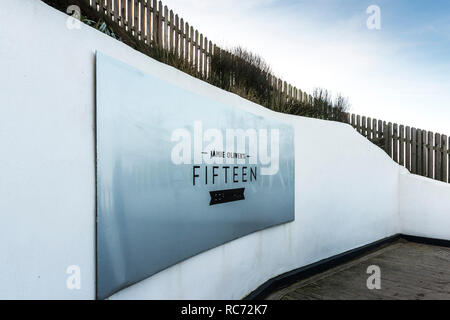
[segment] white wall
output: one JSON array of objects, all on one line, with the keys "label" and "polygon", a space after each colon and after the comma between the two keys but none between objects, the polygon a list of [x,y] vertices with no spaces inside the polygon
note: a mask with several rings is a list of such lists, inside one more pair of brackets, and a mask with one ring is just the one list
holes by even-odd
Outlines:
[{"label": "white wall", "polygon": [[409,174],[406,170],[402,170],[400,177],[400,220],[402,233],[411,235],[439,239],[450,240],[450,184],[436,181],[423,177]]},{"label": "white wall", "polygon": [[[291,122],[295,128],[296,178],[296,218],[294,222],[252,234],[203,253],[163,271],[114,295],[112,299],[145,298],[204,298],[208,299],[241,298],[274,276],[400,232],[400,226],[408,226],[408,212],[402,216],[402,224],[399,223],[399,190],[407,181],[399,176],[399,167],[380,149],[355,132],[349,125],[279,114],[223,91],[158,62],[83,24],[81,31],[66,29],[66,15],[36,0],[2,1],[0,20],[6,28],[0,28],[0,68],[2,75],[0,86],[0,257],[0,298],[76,298],[93,299],[95,295],[95,167],[94,132],[95,84],[94,63],[97,50],[186,89],[257,114]],[[81,266],[82,290],[67,290],[65,269],[70,265]]]}]

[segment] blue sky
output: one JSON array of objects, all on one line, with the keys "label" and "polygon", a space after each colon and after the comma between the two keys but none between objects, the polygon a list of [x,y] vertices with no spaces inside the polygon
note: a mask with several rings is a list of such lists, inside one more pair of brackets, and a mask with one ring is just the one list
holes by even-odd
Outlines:
[{"label": "blue sky", "polygon": [[[226,47],[240,45],[262,56],[271,66],[276,75],[309,93],[316,87],[322,87],[349,97],[353,112],[364,115],[443,133],[450,134],[450,1],[388,0],[378,1],[350,0],[226,0],[164,0],[165,4],[217,44]],[[369,16],[365,10],[371,5],[379,5],[381,14],[381,30],[369,30],[365,24]]]}]

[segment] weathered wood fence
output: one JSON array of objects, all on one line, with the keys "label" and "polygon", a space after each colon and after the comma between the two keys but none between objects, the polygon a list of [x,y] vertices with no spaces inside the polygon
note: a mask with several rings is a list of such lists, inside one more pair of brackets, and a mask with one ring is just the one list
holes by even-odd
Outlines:
[{"label": "weathered wood fence", "polygon": [[[167,7],[161,1],[151,0],[86,0],[91,7],[105,14],[120,26],[144,43],[150,46],[156,46],[165,50],[175,55],[188,64],[197,71],[201,78],[208,79],[211,75],[211,60],[213,55],[218,54],[223,54],[232,56],[232,54],[220,48],[186,21]],[[278,78],[273,75],[269,74],[268,78],[271,84],[273,91],[277,92],[276,96],[285,101],[297,101],[311,104],[313,100],[312,96]]]},{"label": "weathered wood fence", "polygon": [[[198,76],[207,80],[211,77],[211,61],[213,56],[219,54],[232,56],[232,54],[220,48],[186,21],[163,5],[161,1],[151,0],[85,0],[91,7],[107,16],[137,39],[147,45],[161,48],[171,53],[195,70]],[[404,166],[412,173],[424,176],[441,181],[449,182],[450,163],[449,146],[450,142],[448,136],[406,126],[347,113],[343,115],[340,110],[328,106],[316,113],[315,110],[310,116],[323,119],[347,122],[365,137],[385,150],[390,157],[399,164]],[[313,97],[292,85],[270,74],[268,78],[277,104],[281,105],[295,101],[315,105]]]},{"label": "weathered wood fence", "polygon": [[408,126],[400,125],[393,123],[353,114],[347,114],[347,122],[353,126],[358,132],[374,143],[383,148],[392,159],[401,165],[406,167],[410,172],[416,174],[444,182],[450,182],[449,178],[450,166],[450,151],[449,149],[450,139],[445,135]]}]

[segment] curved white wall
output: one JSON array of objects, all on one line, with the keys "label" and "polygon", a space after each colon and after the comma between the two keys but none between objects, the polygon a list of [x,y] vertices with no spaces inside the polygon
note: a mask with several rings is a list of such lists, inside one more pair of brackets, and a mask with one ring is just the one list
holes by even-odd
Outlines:
[{"label": "curved white wall", "polygon": [[408,174],[407,170],[402,170],[400,177],[400,222],[402,233],[415,236],[425,237],[439,239],[450,240],[450,184],[436,181],[420,176]]},{"label": "curved white wall", "polygon": [[[94,145],[95,75],[94,63],[97,50],[184,88],[257,114],[291,122],[295,128],[296,178],[296,218],[294,222],[252,234],[203,253],[163,271],[114,295],[113,299],[143,298],[240,299],[269,279],[282,273],[401,232],[401,227],[414,232],[420,225],[420,211],[399,210],[400,206],[408,206],[410,198],[398,191],[416,182],[409,174],[399,174],[400,168],[382,151],[345,124],[279,114],[214,87],[158,62],[83,24],[81,31],[66,29],[67,16],[36,0],[9,0],[2,3],[0,19],[7,28],[0,29],[0,68],[2,72],[0,90],[0,178],[0,298],[26,298],[95,299],[95,150]],[[81,268],[81,290],[69,290],[66,286],[66,267],[78,264]],[[435,188],[449,198],[449,188],[427,182],[431,194]],[[447,239],[450,233],[442,227],[440,232],[423,231]],[[408,223],[410,214],[414,216],[414,223]],[[445,218],[443,212],[435,218]]]}]

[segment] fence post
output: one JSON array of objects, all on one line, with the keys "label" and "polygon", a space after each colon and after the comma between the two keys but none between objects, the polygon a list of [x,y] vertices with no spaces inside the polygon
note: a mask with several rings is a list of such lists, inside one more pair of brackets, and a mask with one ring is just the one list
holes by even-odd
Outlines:
[{"label": "fence post", "polygon": [[428,149],[428,171],[427,169],[428,175],[426,175],[430,178],[432,178],[434,177],[433,168],[434,163],[433,161],[433,157],[434,151],[433,153],[434,140],[434,136],[432,131],[428,132],[428,139],[427,143]]},{"label": "fence post", "polygon": [[372,120],[369,116],[367,119],[367,139],[372,140]]},{"label": "fence post", "polygon": [[153,27],[152,25],[153,37],[153,41],[155,46],[157,46],[159,42],[158,37],[158,21],[157,4],[157,0],[153,0],[152,13],[152,21]]},{"label": "fence post", "polygon": [[147,0],[146,5],[146,19],[147,17],[146,24],[146,39],[147,45],[151,46],[151,15],[152,17],[151,11],[151,7],[150,0]]},{"label": "fence post", "polygon": [[386,124],[385,125],[384,135],[385,137],[385,150],[388,155],[392,158],[392,123],[390,122]]},{"label": "fence post", "polygon": [[145,18],[145,11],[146,1],[142,0],[140,0],[140,17],[141,21],[140,25],[141,31],[140,29],[141,35],[141,41],[145,43],[146,38]]},{"label": "fence post", "polygon": [[359,115],[357,115],[357,130],[360,134],[361,132],[361,116]]},{"label": "fence post", "polygon": [[212,43],[213,42],[209,41],[209,51],[208,68],[208,79],[212,78],[211,77],[211,65],[213,54],[213,48]]},{"label": "fence post", "polygon": [[204,39],[203,48],[204,46],[204,53],[203,58],[204,56],[203,67],[203,78],[206,79],[207,77],[207,73],[208,49],[208,40],[206,36]]},{"label": "fence post", "polygon": [[186,58],[185,51],[185,41],[186,37],[185,32],[185,24],[183,18],[181,18],[180,21],[180,58],[184,65],[185,63]]},{"label": "fence post", "polygon": [[422,162],[423,164],[422,157],[422,150],[423,152],[422,145],[422,131],[421,129],[417,129],[417,152],[417,174],[422,175]]},{"label": "fence post", "polygon": [[179,17],[176,13],[175,18],[175,37],[174,42],[175,40],[174,49],[174,53],[176,58],[180,57],[179,56],[179,47],[180,49],[179,41],[180,38],[179,35],[180,28],[179,30],[180,24]]},{"label": "fence post", "polygon": [[406,133],[405,148],[406,146],[405,162],[406,168],[411,171],[411,163],[410,159],[411,153],[411,138],[410,127],[408,126],[406,126]]},{"label": "fence post", "polygon": [[400,125],[399,130],[399,164],[403,166],[404,166],[405,162],[404,145],[405,140],[404,137],[404,126],[402,125]]},{"label": "fence post", "polygon": [[106,13],[107,17],[112,19],[113,14],[113,10],[112,3],[113,0],[107,0],[106,3],[106,11],[107,9]]},{"label": "fence post", "polygon": [[199,72],[200,78],[203,78],[203,33],[200,33],[200,43],[198,44],[200,48],[199,50],[200,54],[200,58],[198,62]]},{"label": "fence post", "polygon": [[114,0],[114,20],[118,25],[119,23],[119,0]]},{"label": "fence post", "polygon": [[415,174],[418,173],[418,165],[417,161],[418,157],[417,150],[418,150],[417,145],[417,136],[418,134],[416,128],[413,127],[411,130],[411,140],[412,138],[411,145],[411,172]]},{"label": "fence post", "polygon": [[139,38],[139,2],[138,0],[134,0],[133,7],[133,19],[134,35],[138,40]]},{"label": "fence post", "polygon": [[422,135],[422,174],[423,176],[427,176],[427,131],[423,130],[421,131]]},{"label": "fence post", "polygon": [[393,160],[398,163],[398,126],[395,122],[393,125],[393,132],[392,141],[393,147],[392,145],[393,153]]},{"label": "fence post", "polygon": [[377,134],[379,139],[384,139],[383,132],[384,129],[383,122],[382,120],[378,120],[378,122],[377,126],[378,132]]},{"label": "fence post", "polygon": [[132,34],[132,24],[133,26],[132,17],[132,12],[133,2],[132,0],[128,0],[127,3],[127,31],[131,33],[129,34]]},{"label": "fence post", "polygon": [[441,137],[439,133],[436,133],[435,135],[435,139],[434,143],[435,147],[435,155],[434,153],[435,159],[435,168],[434,166],[435,171],[434,178],[437,180],[441,181],[441,179],[442,173],[441,175],[442,169],[441,165],[442,163],[441,143]]},{"label": "fence post", "polygon": [[362,120],[361,127],[361,134],[365,137],[367,136],[366,127],[366,117],[364,116],[362,116],[361,122]]},{"label": "fence post", "polygon": [[378,138],[377,133],[377,121],[378,120],[374,119],[372,121],[372,139],[375,140]]},{"label": "fence post", "polygon": [[448,146],[447,141],[448,143],[447,137],[446,135],[442,135],[441,139],[442,155],[442,177],[441,175],[442,181],[447,182],[449,181],[447,176],[448,172],[447,168],[450,167],[450,159],[448,153]]},{"label": "fence post", "polygon": [[171,53],[174,54],[175,54],[175,49],[174,51],[175,45],[174,47],[175,33],[175,29],[174,14],[172,10],[170,10],[170,16],[169,25],[170,29],[169,36],[169,48]]},{"label": "fence post", "polygon": [[194,66],[195,74],[198,74],[199,68],[199,33],[196,29],[194,35],[195,33],[194,46],[193,44],[194,50]]},{"label": "fence post", "polygon": [[187,33],[189,40],[189,65],[192,67],[194,63],[193,59],[194,57],[194,49],[193,45],[194,37],[194,30],[192,26],[189,27],[187,23]]},{"label": "fence post", "polygon": [[120,6],[120,10],[119,15],[120,17],[119,22],[120,20],[120,24],[126,31],[126,4],[125,0],[121,0]]}]

